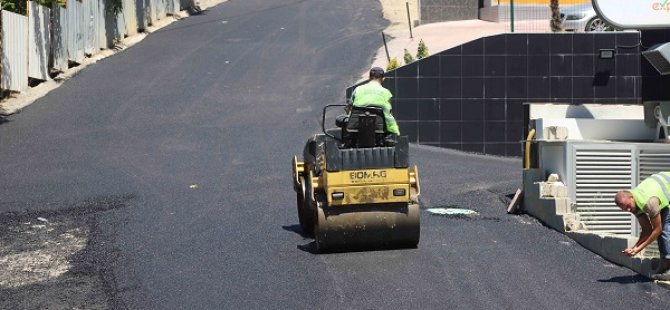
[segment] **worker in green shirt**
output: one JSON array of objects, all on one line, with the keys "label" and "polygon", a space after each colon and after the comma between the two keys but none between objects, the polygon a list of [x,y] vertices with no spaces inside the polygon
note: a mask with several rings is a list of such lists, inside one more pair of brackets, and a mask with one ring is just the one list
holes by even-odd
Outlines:
[{"label": "worker in green shirt", "polygon": [[392,95],[390,91],[382,86],[382,84],[385,78],[385,73],[383,69],[378,67],[372,67],[369,73],[369,81],[366,83],[355,88],[352,94],[352,105],[356,107],[377,107],[383,110],[386,125],[386,129],[389,134],[386,139],[388,141],[397,141],[397,138],[400,134],[399,128],[394,117],[391,112],[392,108],[390,101]]},{"label": "worker in green shirt", "polygon": [[643,181],[636,187],[630,190],[617,192],[615,196],[615,203],[623,210],[634,214],[640,224],[642,231],[636,244],[632,247],[623,250],[623,253],[629,256],[634,256],[640,252],[655,240],[657,239],[661,262],[658,274],[652,275],[652,279],[666,281],[670,281],[670,218],[668,216],[670,193],[670,173],[666,172],[661,172],[653,175]]}]

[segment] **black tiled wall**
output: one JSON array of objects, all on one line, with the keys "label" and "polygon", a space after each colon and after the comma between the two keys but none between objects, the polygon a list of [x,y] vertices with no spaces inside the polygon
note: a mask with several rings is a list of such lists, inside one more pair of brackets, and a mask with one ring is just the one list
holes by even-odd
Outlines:
[{"label": "black tiled wall", "polygon": [[[384,84],[394,95],[392,102],[401,133],[409,136],[411,142],[472,152],[508,156],[520,156],[525,130],[524,102],[548,102],[578,104],[585,103],[639,103],[643,101],[663,98],[670,99],[670,77],[661,77],[640,54],[640,41],[645,48],[655,43],[670,41],[670,31],[648,32],[572,33],[546,34],[506,34],[482,38],[439,53],[389,72]],[[615,49],[614,59],[599,59],[600,49]]]}]

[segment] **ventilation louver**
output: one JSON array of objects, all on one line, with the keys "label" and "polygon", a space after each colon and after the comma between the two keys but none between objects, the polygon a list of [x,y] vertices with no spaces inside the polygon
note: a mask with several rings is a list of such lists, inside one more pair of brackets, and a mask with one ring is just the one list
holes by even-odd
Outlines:
[{"label": "ventilation louver", "polygon": [[600,233],[607,233],[627,235],[631,234],[631,214],[623,211],[614,204],[614,196],[618,190],[631,188],[632,167],[631,162],[631,150],[604,150],[581,148],[575,150],[575,195],[576,211],[587,230]]}]

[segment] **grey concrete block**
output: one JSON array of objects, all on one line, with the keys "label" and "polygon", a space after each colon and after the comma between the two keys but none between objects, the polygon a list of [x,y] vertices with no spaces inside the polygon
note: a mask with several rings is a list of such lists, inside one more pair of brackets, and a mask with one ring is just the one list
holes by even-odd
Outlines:
[{"label": "grey concrete block", "polygon": [[599,235],[594,233],[584,232],[566,232],[567,235],[573,239],[586,248],[599,255],[603,256],[604,251],[602,247],[603,245],[603,237]]}]

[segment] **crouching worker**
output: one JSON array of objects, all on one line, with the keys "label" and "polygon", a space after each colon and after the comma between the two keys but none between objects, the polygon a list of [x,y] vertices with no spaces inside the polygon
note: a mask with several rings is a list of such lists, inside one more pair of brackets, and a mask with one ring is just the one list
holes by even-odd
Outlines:
[{"label": "crouching worker", "polygon": [[653,175],[643,181],[636,187],[630,190],[617,192],[615,196],[615,202],[622,210],[633,213],[636,217],[641,227],[642,231],[638,240],[633,247],[623,250],[623,253],[629,256],[634,256],[640,252],[655,240],[657,240],[660,253],[660,258],[661,262],[658,274],[652,275],[652,279],[666,281],[670,281],[670,227],[668,213],[668,208],[670,196],[670,173],[666,172],[661,172]]},{"label": "crouching worker", "polygon": [[354,107],[374,107],[381,108],[383,111],[386,125],[387,135],[385,139],[388,143],[395,143],[395,142],[400,134],[399,128],[394,117],[391,112],[392,108],[390,101],[392,95],[390,91],[382,86],[385,72],[382,68],[374,67],[370,70],[368,82],[355,88],[352,94],[351,102]]}]

